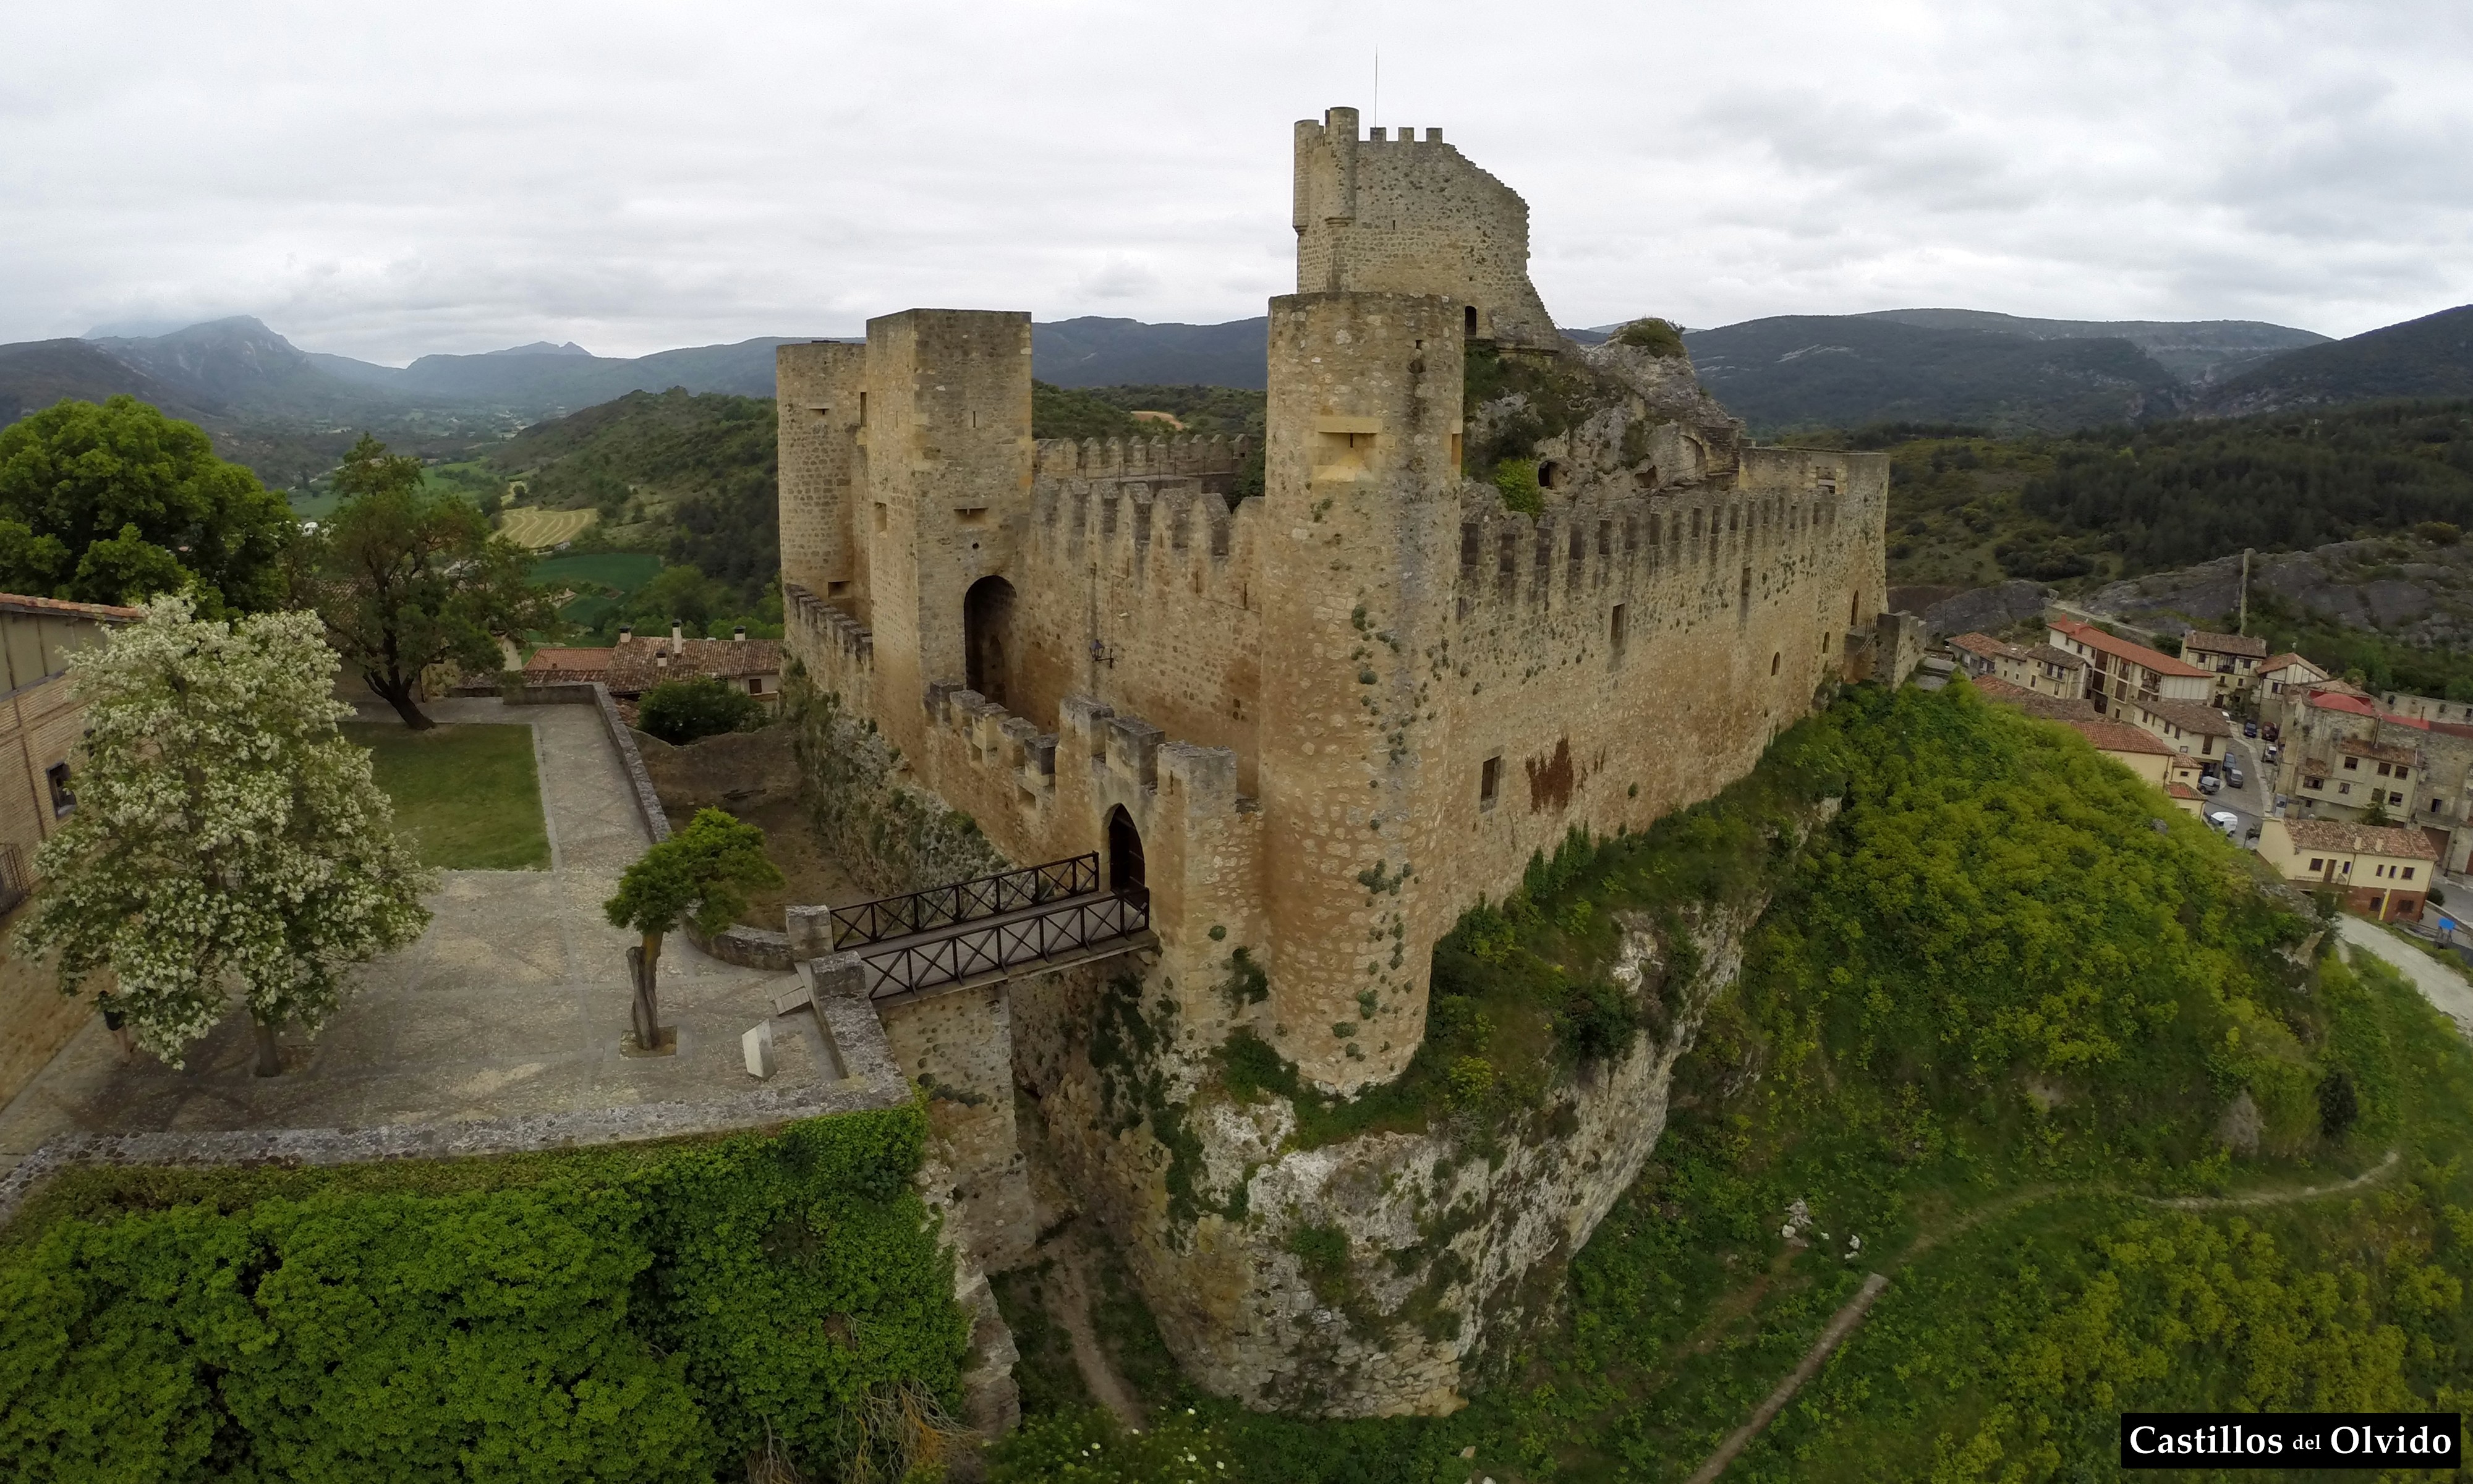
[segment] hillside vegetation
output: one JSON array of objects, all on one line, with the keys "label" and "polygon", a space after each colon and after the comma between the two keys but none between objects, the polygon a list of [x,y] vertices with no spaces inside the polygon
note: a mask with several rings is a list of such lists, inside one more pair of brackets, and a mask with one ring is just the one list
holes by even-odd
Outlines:
[{"label": "hillside vegetation", "polygon": [[2274,358],[2225,382],[2204,399],[2203,410],[2221,415],[2330,406],[2376,398],[2464,397],[2473,395],[2473,305],[2466,305]]},{"label": "hillside vegetation", "polygon": [[[1552,994],[1553,1057],[1582,1057],[1593,1018],[1628,1014],[1665,1034],[1658,1002],[1597,1006],[1618,918],[1777,892],[1676,1076],[1670,1123],[1649,1165],[1571,1265],[1564,1305],[1547,1329],[1489,1360],[1483,1387],[1452,1418],[1316,1422],[1256,1416],[1193,1395],[1179,1382],[1143,1313],[1112,1281],[1096,1307],[1101,1340],[1199,1475],[1278,1484],[1405,1484],[1488,1475],[1505,1482],[1685,1479],[1791,1368],[1869,1271],[1890,1279],[1867,1324],[1726,1476],[1756,1480],[2025,1480],[2110,1476],[2119,1410],[2272,1407],[2456,1409],[2473,1378],[2473,1327],[2461,1297],[2473,1271],[2473,1051],[2392,973],[2327,959],[2313,905],[2258,884],[2250,862],[2065,730],[1985,706],[1962,683],[1938,693],[1861,691],[1782,736],[1752,777],[1646,832],[1565,852],[1509,902],[1471,913],[1437,951],[1429,1025],[1511,1081],[1533,1052],[1495,1042],[1498,988],[1520,983]],[[1035,1314],[1022,1326],[1033,1424],[1004,1452],[998,1479],[1153,1477],[1101,1463],[1111,1432]],[[1490,1121],[1513,1115],[1472,1078],[1432,1111],[1480,1154]],[[1787,824],[1829,797],[1844,808],[1799,850]],[[2286,1197],[2359,1177],[2361,1185],[2329,1199]]]},{"label": "hillside vegetation", "polygon": [[1798,443],[1886,450],[1892,457],[1889,530],[1892,583],[1973,586],[2017,576],[2051,582],[2116,580],[2202,562],[2244,549],[2294,550],[2348,539],[2401,533],[2429,522],[2473,525],[2473,400],[2389,403],[2228,419],[2098,428],[2064,436],[1995,437],[1979,428],[1908,423],[1804,437]]},{"label": "hillside vegetation", "polygon": [[955,1403],[969,1329],[911,1177],[924,1150],[924,1118],[909,1108],[814,1119],[767,1136],[533,1156],[311,1169],[85,1169],[63,1172],[0,1237],[0,1475],[31,1484],[98,1479],[708,1481],[743,1478],[769,1451],[812,1477],[900,1479],[943,1442],[921,1425]]}]

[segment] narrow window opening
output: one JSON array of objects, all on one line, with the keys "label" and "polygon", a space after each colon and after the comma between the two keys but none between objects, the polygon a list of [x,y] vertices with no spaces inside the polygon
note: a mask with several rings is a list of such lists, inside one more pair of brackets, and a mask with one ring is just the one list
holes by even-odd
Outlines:
[{"label": "narrow window opening", "polygon": [[1473,338],[1477,334],[1478,323],[1477,307],[1473,305],[1465,305],[1463,313],[1464,337]]},{"label": "narrow window opening", "polygon": [[1545,461],[1540,464],[1538,469],[1538,481],[1541,489],[1552,490],[1559,487],[1562,475],[1562,467],[1555,461]]},{"label": "narrow window opening", "polygon": [[1481,810],[1493,809],[1499,801],[1502,758],[1500,754],[1485,759],[1480,768],[1480,793],[1479,802]]},{"label": "narrow window opening", "polygon": [[1782,662],[1782,652],[1773,652],[1772,660],[1769,673],[1773,677],[1779,674]]},{"label": "narrow window opening", "polygon": [[1610,610],[1609,634],[1610,643],[1613,655],[1619,659],[1624,654],[1626,634],[1626,605],[1615,604]]},{"label": "narrow window opening", "polygon": [[70,771],[66,762],[51,765],[45,773],[51,805],[56,819],[63,818],[73,812],[76,805],[76,799],[69,785]]},{"label": "narrow window opening", "polygon": [[883,502],[875,502],[874,507],[874,527],[876,532],[883,533],[889,529],[889,513],[887,505]]}]

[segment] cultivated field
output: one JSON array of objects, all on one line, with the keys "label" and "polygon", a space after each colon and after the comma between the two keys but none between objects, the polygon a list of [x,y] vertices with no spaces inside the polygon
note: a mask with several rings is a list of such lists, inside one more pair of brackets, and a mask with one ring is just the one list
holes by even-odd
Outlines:
[{"label": "cultivated field", "polygon": [[534,507],[514,507],[503,512],[500,532],[517,544],[535,550],[546,550],[577,538],[598,518],[598,511],[590,509],[551,511]]}]

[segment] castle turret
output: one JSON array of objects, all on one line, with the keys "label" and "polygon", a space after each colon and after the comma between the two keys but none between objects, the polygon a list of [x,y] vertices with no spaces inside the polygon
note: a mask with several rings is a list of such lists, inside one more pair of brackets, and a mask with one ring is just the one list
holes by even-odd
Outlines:
[{"label": "castle turret", "polygon": [[1273,300],[1270,319],[1261,785],[1264,821],[1265,901],[1273,946],[1271,1008],[1278,1046],[1321,1086],[1346,1089],[1390,1078],[1404,1068],[1422,1036],[1431,945],[1457,905],[1417,876],[1431,851],[1449,747],[1431,692],[1452,594],[1463,352],[1461,305],[1453,299],[1383,294],[1300,295]]},{"label": "castle turret", "polygon": [[1361,292],[1444,296],[1455,302],[1465,337],[1533,348],[1551,348],[1561,338],[1528,276],[1528,207],[1518,194],[1442,140],[1440,129],[1403,128],[1390,139],[1381,128],[1361,139],[1357,109],[1333,107],[1321,121],[1304,120],[1294,126],[1294,224],[1298,239],[1298,294]]}]

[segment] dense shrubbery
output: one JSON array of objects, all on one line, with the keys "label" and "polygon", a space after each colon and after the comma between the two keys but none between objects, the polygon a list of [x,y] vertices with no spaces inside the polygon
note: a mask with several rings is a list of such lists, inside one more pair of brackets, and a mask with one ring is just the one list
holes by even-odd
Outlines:
[{"label": "dense shrubbery", "polygon": [[0,1246],[0,1474],[12,1479],[708,1479],[744,1474],[744,1457],[773,1441],[807,1471],[843,1468],[864,1448],[891,1474],[936,1441],[882,1426],[883,1415],[952,1399],[969,1330],[909,1178],[923,1155],[924,1119],[908,1109],[819,1119],[780,1133],[660,1150],[321,1171],[74,1171]]},{"label": "dense shrubbery", "polygon": [[638,705],[638,725],[643,730],[666,742],[681,745],[708,736],[756,727],[769,714],[763,703],[723,680],[708,676],[660,682],[644,693]]}]

